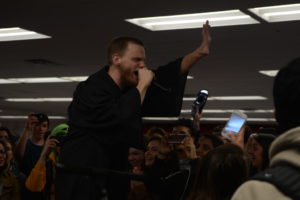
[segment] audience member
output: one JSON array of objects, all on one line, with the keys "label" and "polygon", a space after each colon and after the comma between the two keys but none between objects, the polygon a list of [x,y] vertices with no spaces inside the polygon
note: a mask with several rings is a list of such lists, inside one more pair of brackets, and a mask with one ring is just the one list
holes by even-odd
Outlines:
[{"label": "audience member", "polygon": [[214,135],[210,134],[202,134],[198,140],[196,147],[196,152],[198,157],[203,158],[208,152],[217,147],[225,143],[218,137]]},{"label": "audience member", "polygon": [[246,181],[248,177],[248,168],[246,158],[246,156],[241,148],[233,144],[226,144],[218,147],[212,150],[205,155],[201,161],[199,166],[197,170],[196,176],[192,191],[187,199],[190,200],[202,200],[206,199],[213,200],[225,200],[229,199],[239,185]]},{"label": "audience member", "polygon": [[[27,120],[25,128],[16,146],[16,155],[19,162],[20,171],[28,176],[38,160],[45,144],[45,134],[47,133],[49,126],[49,120],[47,115],[42,113],[36,114],[29,114]],[[21,184],[22,198],[25,199],[31,199],[29,200],[41,199],[43,195],[41,192],[31,192],[25,188],[25,185]]]},{"label": "audience member", "polygon": [[8,155],[7,154],[6,143],[2,140],[0,140],[0,199],[3,200],[20,200],[19,184],[15,176],[11,171],[7,170],[8,161],[7,160]]},{"label": "audience member", "polygon": [[268,152],[269,154],[269,149],[274,139],[276,139],[277,138],[273,135],[269,134],[264,134],[260,133],[262,134],[253,134],[250,136],[249,143],[247,146],[247,152],[251,161],[252,164],[258,172],[266,169],[269,165],[269,157]]},{"label": "audience member", "polygon": [[0,138],[4,138],[8,140],[14,145],[15,143],[16,138],[7,127],[1,126],[0,129]]},{"label": "audience member", "polygon": [[145,134],[145,137],[149,138],[148,139],[152,137],[153,136],[164,137],[165,139],[168,135],[166,131],[162,128],[155,126],[151,127]]},{"label": "audience member", "polygon": [[26,180],[25,185],[27,189],[33,192],[43,192],[43,196],[42,199],[48,199],[55,200],[54,185],[54,181],[55,165],[59,159],[60,149],[61,142],[68,133],[69,126],[66,124],[60,124],[53,129],[48,137],[46,141],[42,152],[36,164],[30,173]]},{"label": "audience member", "polygon": [[275,108],[275,117],[282,132],[280,136],[275,139],[271,145],[269,152],[270,162],[270,167],[262,173],[257,175],[251,180],[242,185],[235,193],[232,199],[236,200],[237,199],[247,200],[254,199],[259,200],[288,199],[300,199],[299,193],[300,189],[298,186],[300,181],[299,179],[300,159],[299,147],[300,143],[300,103],[300,58],[297,58],[289,63],[286,67],[280,69],[274,80],[273,91],[273,96]]},{"label": "audience member", "polygon": [[[139,149],[132,147],[130,147],[129,150],[128,160],[130,164],[131,169],[131,173],[136,174],[143,174],[143,168],[145,160],[144,154],[144,150]],[[143,182],[142,181],[132,180],[130,182],[130,189],[128,199],[131,200],[141,200],[146,198],[147,196],[147,194],[145,186]]]},{"label": "audience member", "polygon": [[145,154],[144,150],[139,149],[132,147],[130,147],[129,150],[128,160],[130,164],[132,169],[137,168],[141,169],[145,159],[144,158],[144,154]]},{"label": "audience member", "polygon": [[182,138],[182,141],[179,141],[172,146],[174,146],[174,150],[176,150],[178,155],[179,160],[192,159],[196,159],[196,146],[195,144],[198,138],[198,134],[194,126],[193,127],[193,122],[189,119],[180,118],[173,127],[171,134],[172,135],[184,135],[186,136]]}]

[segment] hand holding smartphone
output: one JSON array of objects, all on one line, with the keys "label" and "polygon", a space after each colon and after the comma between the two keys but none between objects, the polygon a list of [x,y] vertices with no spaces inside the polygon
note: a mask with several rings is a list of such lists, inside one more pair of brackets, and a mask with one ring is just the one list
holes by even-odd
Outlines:
[{"label": "hand holding smartphone", "polygon": [[227,133],[231,132],[236,135],[238,134],[238,133],[241,129],[245,123],[247,119],[247,115],[238,111],[234,111],[231,115],[230,119],[227,122],[223,130],[222,131],[222,136],[227,137],[225,138],[231,139],[230,135]]}]

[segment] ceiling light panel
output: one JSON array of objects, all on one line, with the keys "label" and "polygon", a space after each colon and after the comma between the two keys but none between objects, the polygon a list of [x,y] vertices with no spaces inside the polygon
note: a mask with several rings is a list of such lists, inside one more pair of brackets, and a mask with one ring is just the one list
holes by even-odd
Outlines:
[{"label": "ceiling light panel", "polygon": [[[15,115],[5,115],[1,116],[0,114],[0,119],[27,119],[28,117],[29,116]],[[49,119],[66,119],[66,117],[64,116],[49,116],[48,115]]]},{"label": "ceiling light panel", "polygon": [[71,102],[72,100],[72,98],[67,97],[59,98],[53,97],[55,98],[9,98],[5,99],[5,101],[12,102]]},{"label": "ceiling light panel", "polygon": [[[205,109],[204,108],[203,113],[214,113],[212,114],[221,113],[231,113],[235,111],[238,111],[236,110],[238,109],[232,110],[227,110],[211,109]],[[273,113],[273,110],[238,110],[239,111],[243,113],[257,113],[255,114],[260,113]],[[182,109],[181,112],[183,114],[190,114],[191,112],[191,110],[189,109]]]},{"label": "ceiling light panel", "polygon": [[87,76],[71,76],[67,77],[45,77],[27,78],[12,78],[0,79],[0,84],[8,84],[25,83],[51,83],[68,82],[76,82],[85,81],[87,78]]},{"label": "ceiling light panel", "polygon": [[[267,98],[262,96],[211,96],[213,97],[208,97],[208,100],[222,100],[224,101],[231,100],[229,101],[234,100],[267,100]],[[184,96],[183,101],[192,101],[196,100],[196,97],[185,97]]]},{"label": "ceiling light panel", "polygon": [[264,7],[262,7],[252,8],[248,10],[250,11],[267,21],[270,22],[276,22],[289,21],[300,20],[300,4],[289,4],[285,5],[283,5]]},{"label": "ceiling light panel", "polygon": [[0,79],[0,84],[13,84],[20,83],[20,82],[7,79]]},{"label": "ceiling light panel", "polygon": [[[142,119],[145,121],[175,121],[179,119],[178,117],[143,117]],[[275,119],[273,118],[247,118],[247,121],[250,122],[275,122]],[[225,122],[229,120],[229,116],[228,118],[226,118],[210,117],[212,118],[203,117],[205,118],[201,118],[201,121],[210,121],[214,122],[223,121]],[[191,118],[190,118],[191,120],[193,119]]]},{"label": "ceiling light panel", "polygon": [[41,77],[39,78],[10,78],[7,80],[15,81],[21,83],[47,83],[64,82],[70,82],[72,81],[56,77]]},{"label": "ceiling light panel", "polygon": [[153,17],[140,18],[128,19],[125,20],[129,22],[150,30],[154,31],[169,30],[180,29],[201,28],[204,23],[209,19],[210,26],[214,27],[219,26],[228,26],[248,24],[256,24],[260,22],[245,14],[239,10],[229,10],[227,11],[210,12],[202,13],[187,14]]},{"label": "ceiling light panel", "polygon": [[11,28],[0,28],[0,41],[8,41],[25,40],[38,39],[42,39],[51,38],[51,37],[46,35],[24,29],[18,27],[15,27]]},{"label": "ceiling light panel", "polygon": [[267,76],[274,77],[277,75],[278,71],[279,70],[260,70],[259,73],[260,73]]},{"label": "ceiling light panel", "polygon": [[85,81],[88,77],[89,76],[72,76],[68,77],[59,77],[62,79],[70,81],[77,82]]}]

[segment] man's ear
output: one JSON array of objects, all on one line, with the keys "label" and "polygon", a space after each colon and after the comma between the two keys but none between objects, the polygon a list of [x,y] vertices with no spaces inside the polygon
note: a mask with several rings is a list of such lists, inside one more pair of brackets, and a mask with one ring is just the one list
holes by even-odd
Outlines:
[{"label": "man's ear", "polygon": [[118,54],[116,53],[112,55],[112,64],[115,65],[120,65],[121,61],[121,56]]}]

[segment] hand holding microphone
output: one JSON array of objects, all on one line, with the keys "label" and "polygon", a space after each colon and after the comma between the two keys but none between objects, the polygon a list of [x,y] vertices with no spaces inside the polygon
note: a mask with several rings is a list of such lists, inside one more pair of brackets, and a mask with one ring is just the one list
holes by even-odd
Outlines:
[{"label": "hand holding microphone", "polygon": [[139,90],[141,98],[141,103],[143,103],[145,96],[146,92],[152,81],[154,77],[154,73],[150,70],[146,68],[141,68],[137,71],[138,75],[138,83],[136,87]]},{"label": "hand holding microphone", "polygon": [[[149,72],[149,71],[152,72],[152,76],[153,75],[151,80],[148,86],[152,83],[154,85],[159,88],[163,91],[170,93],[171,91],[171,89],[169,88],[164,87],[164,86],[157,82],[155,75],[155,73],[153,71],[146,68],[143,68],[138,71],[138,77],[140,82],[141,79],[141,82],[144,78],[148,78],[143,76],[145,75],[146,76],[147,76],[146,73],[144,74],[144,69]],[[142,69],[143,71],[141,71]]]},{"label": "hand holding microphone", "polygon": [[150,70],[147,68],[142,68],[138,70],[138,75],[139,83],[137,84],[140,84],[145,87],[148,87],[151,83],[154,78],[155,74]]}]

